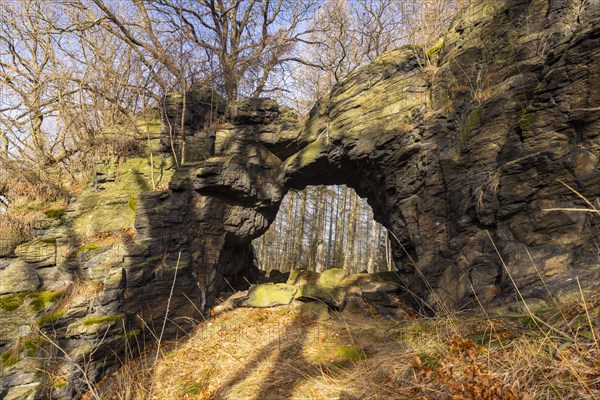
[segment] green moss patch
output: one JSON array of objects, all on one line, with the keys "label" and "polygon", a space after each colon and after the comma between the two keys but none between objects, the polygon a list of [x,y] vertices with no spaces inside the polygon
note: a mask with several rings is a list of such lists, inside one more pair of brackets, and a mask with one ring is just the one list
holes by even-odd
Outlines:
[{"label": "green moss patch", "polygon": [[80,246],[79,251],[82,252],[99,249],[101,247],[99,244],[95,243],[90,243],[92,244],[88,244]]},{"label": "green moss patch", "polygon": [[441,52],[442,48],[443,48],[444,42],[442,39],[438,44],[434,46],[427,51],[427,55],[430,59]]},{"label": "green moss patch", "polygon": [[21,360],[21,357],[18,356],[13,349],[9,349],[0,355],[0,363],[4,368],[8,368],[11,367]]},{"label": "green moss patch", "polygon": [[469,114],[466,120],[462,135],[460,137],[460,142],[459,144],[461,152],[463,150],[470,139],[473,131],[480,125],[482,117],[482,112],[481,108],[477,108],[470,113]]},{"label": "green moss patch", "polygon": [[340,268],[332,268],[321,273],[321,274],[318,280],[318,284],[323,286],[334,287],[340,286],[342,282],[348,275],[348,271]]},{"label": "green moss patch", "polygon": [[134,213],[136,210],[137,202],[137,198],[133,196],[128,200],[128,205],[129,209],[133,211]]},{"label": "green moss patch", "polygon": [[134,337],[135,337],[141,333],[141,330],[139,329],[132,329],[134,330],[126,331],[124,334],[125,338],[130,339]]},{"label": "green moss patch", "polygon": [[57,379],[59,380],[54,381],[52,385],[55,388],[59,389],[64,387],[68,384],[66,380],[61,379]]},{"label": "green moss patch", "polygon": [[65,291],[61,290],[54,291],[48,291],[36,292],[29,295],[29,297],[34,298],[30,304],[33,311],[41,311],[48,308],[52,303],[54,303],[60,299],[65,295]]},{"label": "green moss patch", "polygon": [[518,125],[521,131],[521,132],[526,134],[530,133],[532,128],[531,126],[533,117],[532,118],[532,114],[527,113],[522,116],[518,122]]},{"label": "green moss patch", "polygon": [[261,308],[282,305],[289,305],[294,299],[298,291],[298,288],[294,286],[281,283],[275,284],[267,283],[258,285],[249,292],[248,298],[244,303],[245,306]]},{"label": "green moss patch", "polygon": [[8,295],[0,296],[0,309],[6,311],[13,311],[20,307],[23,303],[28,293],[20,293],[16,294],[12,294]]},{"label": "green moss patch", "polygon": [[357,347],[353,345],[345,345],[337,348],[336,355],[344,360],[352,362],[356,362],[361,361],[367,358],[366,352],[361,348]]},{"label": "green moss patch", "polygon": [[6,311],[13,311],[19,308],[25,301],[25,299],[31,299],[30,305],[33,311],[39,312],[47,308],[52,304],[64,296],[65,292],[60,290],[55,291],[26,292],[0,296],[0,309]]},{"label": "green moss patch", "polygon": [[57,321],[65,314],[66,310],[62,309],[59,309],[52,312],[47,313],[41,316],[38,320],[38,327],[42,327],[53,324]]},{"label": "green moss patch", "polygon": [[56,219],[60,219],[61,217],[65,215],[66,211],[64,208],[52,208],[54,209],[49,209],[44,212],[45,215],[49,218]]},{"label": "green moss patch", "polygon": [[44,348],[42,347],[48,343],[46,339],[41,336],[31,336],[26,338],[22,340],[22,345],[27,357],[37,357],[39,349]]}]

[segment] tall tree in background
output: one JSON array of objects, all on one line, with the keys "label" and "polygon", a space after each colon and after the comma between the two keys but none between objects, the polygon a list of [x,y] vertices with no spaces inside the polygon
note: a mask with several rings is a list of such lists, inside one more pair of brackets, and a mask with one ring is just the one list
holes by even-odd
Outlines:
[{"label": "tall tree in background", "polygon": [[437,42],[455,14],[467,0],[323,0],[311,24],[309,45],[300,47],[298,58],[302,59],[302,65],[290,71],[292,85],[301,89],[289,95],[279,93],[285,101],[305,112],[311,108],[316,99],[326,97],[337,82],[361,66],[372,62],[383,53],[401,45],[409,44],[424,48],[425,52]]},{"label": "tall tree in background", "polygon": [[[282,271],[288,271],[292,269],[306,269],[320,272],[333,267],[344,268],[352,272],[388,270],[389,266],[386,262],[385,253],[387,231],[374,221],[372,211],[364,199],[360,199],[352,189],[345,186],[328,187],[322,186],[311,186],[300,192],[290,192],[283,200],[278,217],[269,230],[254,243],[257,248],[257,254],[261,254],[260,264],[262,269],[269,271],[275,269]],[[342,201],[333,201],[340,196]]]},{"label": "tall tree in background", "polygon": [[298,43],[304,41],[305,32],[304,28],[317,1],[283,0],[133,0],[134,7],[123,8],[120,2],[115,3],[104,0],[91,0],[111,23],[108,28],[117,36],[131,45],[139,48],[156,60],[180,81],[180,89],[192,78],[173,58],[173,43],[181,42],[181,46],[198,55],[205,55],[204,69],[217,72],[211,77],[220,81],[225,95],[230,100],[237,100],[241,92],[256,97],[265,91],[270,76],[278,65],[289,60],[284,57]]},{"label": "tall tree in background", "polygon": [[86,10],[41,0],[0,2],[0,82],[2,89],[0,104],[1,158],[4,158],[3,168],[21,170],[29,168],[44,173],[48,167],[58,166],[68,169],[73,160],[83,160],[86,152],[97,146],[98,134],[103,126],[113,126],[126,116],[136,114],[147,105],[145,98],[153,89],[138,66],[138,61],[126,47],[98,27],[99,21],[87,18]]},{"label": "tall tree in background", "polygon": [[294,0],[133,0],[129,3],[113,2],[106,0],[80,0],[82,5],[94,5],[99,18],[103,18],[103,26],[118,38],[136,50],[156,82],[158,82],[164,97],[170,91],[182,92],[182,102],[177,133],[169,124],[169,135],[171,139],[171,149],[177,165],[185,163],[186,143],[185,117],[187,110],[187,92],[191,87],[220,85],[227,100],[234,101],[241,95],[257,97],[267,90],[269,80],[274,70],[281,64],[293,60],[283,57],[302,41],[306,32],[302,29],[317,1]]}]

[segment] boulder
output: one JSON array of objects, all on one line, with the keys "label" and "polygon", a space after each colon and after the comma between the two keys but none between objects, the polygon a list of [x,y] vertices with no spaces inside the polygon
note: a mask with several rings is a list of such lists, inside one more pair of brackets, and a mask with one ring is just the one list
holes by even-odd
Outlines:
[{"label": "boulder", "polygon": [[0,295],[5,294],[36,291],[40,287],[41,283],[35,269],[25,262],[19,259],[12,259],[9,261],[4,263],[4,268],[0,265],[0,291]]},{"label": "boulder", "polygon": [[27,384],[13,387],[9,389],[4,398],[4,400],[22,400],[26,399],[27,400],[35,398],[35,395],[40,384],[39,382],[36,382]]},{"label": "boulder", "polygon": [[217,315],[224,312],[229,311],[237,307],[241,306],[248,297],[248,290],[234,293],[225,300],[212,308],[212,315]]},{"label": "boulder", "polygon": [[332,287],[339,286],[342,282],[348,275],[348,271],[343,269],[337,268],[333,268],[324,271],[321,273],[317,281],[319,285]]},{"label": "boulder", "polygon": [[343,311],[344,313],[357,314],[362,314],[368,316],[372,315],[368,311],[369,306],[364,301],[361,297],[355,295],[351,295],[347,297],[347,301]]},{"label": "boulder", "polygon": [[301,286],[301,294],[298,299],[302,301],[312,301],[323,302],[332,308],[337,309],[343,309],[346,301],[347,289],[342,287],[334,287],[317,284],[309,284]]},{"label": "boulder", "polygon": [[37,267],[42,267],[56,264],[56,240],[53,238],[40,238],[22,244],[16,247],[15,253],[18,257],[27,262],[36,264]]},{"label": "boulder", "polygon": [[375,305],[387,307],[399,307],[401,304],[397,298],[383,291],[367,291],[362,293],[362,297],[364,301],[370,304]]},{"label": "boulder", "polygon": [[21,238],[15,237],[6,237],[4,238],[0,238],[0,258],[3,257],[7,257],[11,255],[14,251],[17,245],[19,245],[22,240],[19,239]]},{"label": "boulder", "polygon": [[271,270],[269,273],[268,277],[268,281],[275,283],[285,283],[289,280],[290,272],[284,273],[278,270]]},{"label": "boulder", "polygon": [[242,302],[243,306],[261,308],[285,305],[289,305],[295,299],[299,289],[295,286],[282,283],[272,284],[274,283],[266,283],[264,284],[260,284],[253,287],[249,290],[247,299]]}]

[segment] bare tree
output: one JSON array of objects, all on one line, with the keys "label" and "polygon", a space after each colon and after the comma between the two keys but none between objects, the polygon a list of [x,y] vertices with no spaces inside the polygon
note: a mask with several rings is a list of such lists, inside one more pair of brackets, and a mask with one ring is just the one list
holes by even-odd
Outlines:
[{"label": "bare tree", "polygon": [[206,61],[208,65],[215,62],[218,66],[218,76],[222,82],[226,96],[230,100],[237,100],[241,87],[246,95],[258,96],[264,91],[270,75],[275,67],[284,61],[283,56],[302,40],[306,32],[301,29],[316,1],[284,0],[193,0],[133,0],[134,7],[125,14],[122,10],[111,8],[106,0],[91,0],[113,24],[112,32],[131,45],[139,47],[160,63],[185,86],[186,75],[173,59],[173,50],[166,39],[179,35],[184,46],[200,54],[207,54]]},{"label": "bare tree", "polygon": [[[83,170],[80,163],[93,162],[94,155],[103,149],[118,149],[127,135],[112,135],[109,143],[103,140],[104,127],[121,124],[150,105],[155,98],[153,85],[139,58],[132,49],[100,27],[103,20],[92,15],[84,7],[77,7],[75,2],[69,3],[50,2],[42,0],[0,1],[0,85],[2,92],[0,99],[0,160],[10,189],[18,187],[16,180],[44,189],[30,192],[43,197],[53,191],[46,190],[50,184],[66,184],[62,171]],[[5,199],[20,195],[18,189],[9,190]]]}]

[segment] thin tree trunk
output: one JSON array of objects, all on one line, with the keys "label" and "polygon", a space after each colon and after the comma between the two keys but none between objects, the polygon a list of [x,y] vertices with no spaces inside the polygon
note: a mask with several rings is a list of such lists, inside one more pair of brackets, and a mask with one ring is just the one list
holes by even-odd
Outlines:
[{"label": "thin tree trunk", "polygon": [[290,263],[291,258],[290,256],[293,252],[291,244],[293,227],[291,222],[292,220],[292,214],[294,210],[294,200],[293,193],[291,192],[286,198],[288,207],[286,217],[285,224],[282,224],[281,230],[285,229],[285,241],[283,244],[283,249],[282,253],[280,257],[280,263],[279,270],[284,271],[283,267],[284,263],[288,263],[287,268],[291,270],[295,267]]},{"label": "thin tree trunk", "polygon": [[379,236],[377,222],[373,219],[371,226],[371,234],[369,246],[368,250],[367,273],[371,273],[375,272],[375,256],[376,252],[375,250],[378,243],[378,234]]},{"label": "thin tree trunk", "polygon": [[388,271],[392,271],[392,244],[390,241],[390,237],[388,233],[386,236],[385,234],[385,261],[387,265],[387,269]]},{"label": "thin tree trunk", "polygon": [[319,195],[317,200],[315,210],[316,208],[317,222],[315,232],[315,239],[314,260],[315,270],[318,272],[322,272],[324,268],[323,253],[324,237],[325,233],[324,230],[325,206],[326,202],[324,201],[325,197],[325,187],[319,187]]},{"label": "thin tree trunk", "polygon": [[298,234],[296,246],[297,251],[296,252],[296,256],[294,264],[294,268],[300,268],[300,264],[302,260],[302,253],[303,239],[305,220],[306,213],[307,195],[307,190],[303,191],[302,200],[300,211],[300,220],[298,230]]},{"label": "thin tree trunk", "polygon": [[334,263],[334,249],[335,243],[333,242],[334,236],[334,223],[335,207],[334,207],[337,203],[336,199],[335,192],[331,191],[331,198],[329,202],[330,209],[329,216],[329,223],[327,255],[327,264],[331,267]]},{"label": "thin tree trunk", "polygon": [[343,257],[344,245],[346,237],[346,232],[345,228],[347,224],[346,217],[346,207],[348,191],[348,187],[342,186],[342,197],[341,208],[338,209],[338,213],[336,217],[336,246],[335,267],[340,268],[344,268],[343,261]]},{"label": "thin tree trunk", "polygon": [[355,266],[355,252],[356,254],[355,243],[356,233],[357,217],[358,197],[355,193],[353,204],[352,202],[351,210],[349,218],[348,241],[347,249],[346,249],[344,257],[344,269],[350,270],[354,270]]},{"label": "thin tree trunk", "polygon": [[185,121],[187,109],[187,95],[186,91],[185,80],[182,80],[182,109],[181,113],[180,134],[181,143],[180,152],[180,164],[184,164],[186,160],[186,145],[187,139],[185,129]]}]

